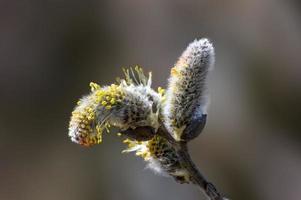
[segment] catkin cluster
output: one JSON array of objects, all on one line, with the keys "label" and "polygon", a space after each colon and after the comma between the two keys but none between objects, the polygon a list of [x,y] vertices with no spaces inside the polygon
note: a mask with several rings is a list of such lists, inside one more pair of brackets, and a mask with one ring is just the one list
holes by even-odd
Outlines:
[{"label": "catkin cluster", "polygon": [[[140,67],[124,69],[125,78],[119,80],[115,83],[109,86],[102,87],[95,83],[90,84],[91,90],[90,94],[80,99],[72,114],[69,126],[69,135],[72,141],[85,146],[90,146],[101,143],[102,139],[102,135],[104,131],[109,132],[111,127],[119,128],[121,133],[126,138],[124,142],[129,147],[123,152],[128,152],[135,151],[137,156],[142,157],[154,171],[171,176],[177,181],[181,183],[190,183],[191,179],[182,163],[179,161],[177,153],[173,146],[161,135],[155,134],[160,127],[164,127],[175,141],[188,141],[196,137],[202,130],[205,124],[207,115],[206,110],[208,100],[206,88],[206,79],[208,72],[212,67],[214,63],[214,50],[212,45],[208,39],[200,39],[192,42],[182,54],[171,71],[167,90],[160,88],[156,91],[151,88],[151,73],[146,76]],[[151,133],[144,131],[144,126],[152,129]],[[135,133],[131,135],[127,134],[129,131]]]}]

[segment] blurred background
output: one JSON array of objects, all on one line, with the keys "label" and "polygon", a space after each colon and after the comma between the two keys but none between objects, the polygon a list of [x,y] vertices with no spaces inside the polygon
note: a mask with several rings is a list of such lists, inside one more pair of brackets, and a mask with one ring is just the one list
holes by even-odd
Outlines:
[{"label": "blurred background", "polygon": [[211,99],[208,123],[202,135],[190,144],[192,157],[205,175],[229,198],[249,200],[299,200],[301,195],[301,124],[300,120],[301,110],[301,5],[299,0],[260,0],[246,1],[188,0],[146,1],[132,0],[119,1],[39,0],[16,1],[4,0],[0,2],[0,135],[0,200],[83,200],[150,200],[157,199],[176,200],[185,199],[189,200],[206,199],[194,185],[178,185],[172,179],[155,175],[145,168],[145,163],[139,158],[129,154],[123,155],[119,153],[126,147],[115,134],[105,134],[103,144],[90,148],[84,148],[71,142],[67,135],[70,114],[78,98],[89,92],[89,81],[101,84],[109,84],[122,74],[121,67],[139,64],[147,71],[153,71],[153,87],[166,86],[170,69],[187,44],[196,38],[209,37],[216,47],[216,65],[209,77],[209,88]]}]

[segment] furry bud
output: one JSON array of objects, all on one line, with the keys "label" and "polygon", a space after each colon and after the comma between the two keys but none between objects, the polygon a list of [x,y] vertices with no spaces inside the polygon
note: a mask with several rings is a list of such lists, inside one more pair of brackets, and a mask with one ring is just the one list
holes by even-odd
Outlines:
[{"label": "furry bud", "polygon": [[208,100],[206,92],[206,79],[208,72],[212,67],[214,63],[214,49],[210,41],[204,38],[205,39],[196,40],[190,44],[180,57],[175,65],[171,70],[171,75],[169,79],[169,84],[166,93],[166,100],[164,106],[164,122],[166,127],[176,141],[191,139],[197,136],[201,132],[200,128],[192,128],[196,127],[195,122],[199,122],[204,123],[204,114],[206,114],[206,109]]},{"label": "furry bud", "polygon": [[100,143],[102,140],[102,132],[106,129],[108,133],[110,127],[113,126],[122,130],[135,129],[138,127],[147,126],[151,127],[155,130],[159,127],[158,118],[159,108],[161,100],[161,95],[154,91],[150,88],[151,80],[145,76],[140,68],[136,68],[136,71],[132,73],[133,78],[126,73],[126,80],[120,80],[118,85],[114,84],[105,87],[101,87],[95,83],[91,83],[91,93],[87,96],[83,98],[78,102],[78,106],[73,111],[69,126],[69,135],[72,141],[85,146],[89,146]]},{"label": "furry bud", "polygon": [[173,177],[177,182],[182,183],[191,183],[190,177],[187,171],[182,167],[175,149],[166,139],[159,135],[155,135],[153,138],[147,141],[139,141],[127,139],[123,142],[128,145],[128,149],[127,149],[122,152],[127,152],[136,151],[136,155],[142,157],[148,164],[147,166],[155,172],[161,175]]}]

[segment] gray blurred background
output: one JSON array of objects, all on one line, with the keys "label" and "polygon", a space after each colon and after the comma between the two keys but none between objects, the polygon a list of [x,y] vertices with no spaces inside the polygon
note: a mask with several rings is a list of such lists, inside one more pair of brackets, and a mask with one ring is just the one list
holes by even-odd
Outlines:
[{"label": "gray blurred background", "polygon": [[1,0],[0,5],[0,135],[0,200],[142,200],[196,200],[205,198],[194,185],[179,185],[171,179],[155,175],[145,168],[145,163],[139,158],[129,154],[124,155],[120,153],[124,147],[120,139],[113,134],[105,134],[103,144],[90,148],[84,148],[71,142],[67,136],[70,114],[78,98],[89,92],[89,82],[94,81],[100,84],[112,83],[117,76],[122,76],[121,67],[139,64],[147,71],[153,71],[153,87],[165,86],[171,67],[189,42],[196,38],[209,37],[216,47],[216,65],[209,77],[209,87],[211,98],[208,123],[202,135],[189,145],[193,159],[207,177],[228,197],[234,200],[301,200],[301,124],[300,120],[301,110],[301,3],[296,0],[281,1],[277,0],[222,1],[212,0],[171,0],[167,1],[149,0],[98,1],[94,0],[31,0],[21,1]]}]

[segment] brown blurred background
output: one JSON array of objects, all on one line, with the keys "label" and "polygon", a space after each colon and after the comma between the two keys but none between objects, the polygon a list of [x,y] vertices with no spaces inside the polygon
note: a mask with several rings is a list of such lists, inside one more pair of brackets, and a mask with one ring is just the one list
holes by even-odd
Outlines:
[{"label": "brown blurred background", "polygon": [[30,0],[20,1],[2,0],[0,4],[0,109],[0,200],[7,200],[152,200],[189,200],[206,199],[194,185],[181,185],[168,178],[157,176],[145,168],[145,163],[139,158],[132,155],[124,155],[120,153],[124,146],[119,138],[112,134],[105,135],[103,144],[92,148],[84,148],[71,142],[67,136],[69,117],[77,99],[89,91],[88,85],[91,80],[106,85],[122,74],[121,67],[139,64],[147,71],[153,71],[153,87],[165,86],[170,68],[189,42],[196,38],[209,37],[216,47],[216,68],[210,75],[209,87],[211,96],[211,103],[208,123],[203,134],[191,143],[190,147],[193,158],[206,176],[225,194],[233,200],[301,200],[301,124],[300,120],[301,110],[301,5],[299,1],[261,0],[246,1],[234,0],[227,1],[207,0],[171,0],[167,1],[151,0],[98,1],[94,0],[81,1],[77,0]]}]

